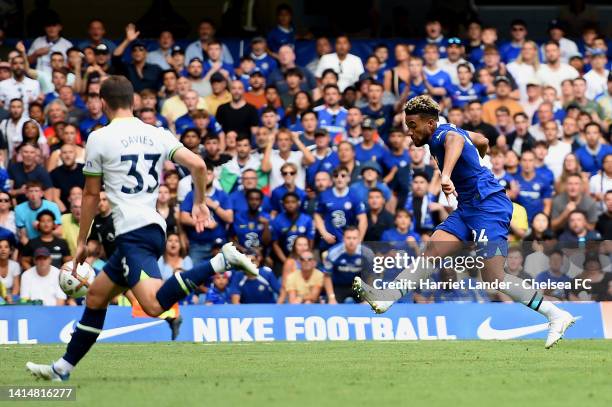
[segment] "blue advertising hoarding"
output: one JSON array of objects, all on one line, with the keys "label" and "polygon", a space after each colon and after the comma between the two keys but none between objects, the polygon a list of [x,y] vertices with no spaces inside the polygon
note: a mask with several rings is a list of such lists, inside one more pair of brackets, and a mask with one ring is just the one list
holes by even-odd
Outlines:
[{"label": "blue advertising hoarding", "polygon": [[[545,338],[548,325],[544,317],[519,304],[509,303],[443,303],[439,304],[396,304],[384,315],[376,315],[365,305],[226,305],[181,307],[181,314],[184,320],[178,340],[194,342],[287,341],[354,340],[447,340]],[[0,344],[68,343],[75,323],[79,320],[83,309],[79,307],[5,306],[0,308]],[[133,318],[130,308],[113,306],[109,309],[103,331],[98,340],[104,342],[142,342],[165,341],[170,340],[170,331],[164,320],[153,318]],[[584,302],[579,303],[563,303],[559,305],[579,318],[575,326],[567,332],[566,339],[607,338],[604,326],[603,304]]]}]

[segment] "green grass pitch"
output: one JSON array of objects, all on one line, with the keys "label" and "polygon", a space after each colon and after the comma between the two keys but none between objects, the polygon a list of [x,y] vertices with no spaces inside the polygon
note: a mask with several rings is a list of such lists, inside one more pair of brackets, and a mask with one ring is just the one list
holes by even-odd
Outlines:
[{"label": "green grass pitch", "polygon": [[[211,344],[173,343],[129,344],[97,344],[72,375],[69,385],[76,386],[77,402],[48,403],[44,405],[131,406],[448,406],[612,406],[612,340],[565,340],[551,350],[544,350],[542,340],[519,341],[365,342],[290,342]],[[62,354],[64,345],[35,345],[0,347],[0,386],[37,384],[25,373],[25,361],[48,362]],[[44,404],[27,402],[31,406]]]}]

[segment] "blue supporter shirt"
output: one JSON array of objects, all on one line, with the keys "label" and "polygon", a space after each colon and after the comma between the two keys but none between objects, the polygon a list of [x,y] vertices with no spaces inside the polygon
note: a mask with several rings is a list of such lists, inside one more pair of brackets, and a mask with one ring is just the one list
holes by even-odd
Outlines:
[{"label": "blue supporter shirt", "polygon": [[430,43],[433,43],[437,45],[440,54],[440,58],[446,58],[447,56],[446,46],[447,42],[446,38],[440,36],[439,38],[434,40],[427,38],[419,41],[416,45],[416,50],[415,55],[423,56],[425,46]]},{"label": "blue supporter shirt", "polygon": [[519,45],[518,46],[511,42],[508,42],[503,44],[499,47],[499,51],[502,61],[506,64],[510,63],[514,61],[519,57],[522,47],[523,46]]},{"label": "blue supporter shirt", "polygon": [[[440,88],[448,89],[452,85],[452,81],[448,73],[438,68],[436,71],[430,71],[426,68],[423,68],[423,72],[424,72],[427,80],[433,87]],[[443,96],[434,96],[434,99],[441,100]]]},{"label": "blue supporter shirt", "polygon": [[[220,69],[226,70],[230,76],[231,77],[233,77],[234,73],[234,67],[230,64],[223,61],[221,64],[221,68]],[[202,77],[206,76],[206,75],[212,68],[212,64],[210,60],[206,60],[203,64],[203,72]],[[187,64],[190,61],[186,61]]]},{"label": "blue supporter shirt", "polygon": [[106,126],[109,122],[108,118],[103,114],[99,119],[95,119],[89,116],[81,121],[79,125],[79,128],[82,140],[86,141],[89,135],[94,129],[97,125]]},{"label": "blue supporter shirt", "polygon": [[255,278],[247,278],[244,273],[239,271],[233,271],[229,287],[230,295],[240,294],[240,304],[251,304],[276,303],[276,297],[280,290],[280,283],[270,268],[262,266],[259,270],[259,276]]},{"label": "blue supporter shirt", "polygon": [[[197,233],[194,227],[186,228],[187,234],[189,241],[205,244],[212,244],[214,245],[226,243],[227,239],[227,224],[222,220],[211,210],[211,216],[217,224],[214,229],[206,229],[201,233]],[[215,189],[212,195],[208,196],[214,201],[217,201],[223,209],[234,209],[228,195],[222,190]],[[180,207],[180,211],[183,212],[191,213],[193,205],[193,191],[190,191],[186,196]]]},{"label": "blue supporter shirt", "polygon": [[399,155],[394,154],[391,150],[386,150],[382,158],[379,162],[380,163],[385,174],[389,173],[393,167],[402,168],[408,166],[411,162],[411,158],[407,149],[403,149],[401,154]]},{"label": "blue supporter shirt", "polygon": [[282,45],[288,44],[295,45],[295,31],[293,27],[291,27],[288,29],[277,25],[268,33],[267,38],[267,45],[272,52],[277,52]]},{"label": "blue supporter shirt", "polygon": [[[272,191],[270,199],[271,210],[274,210],[278,213],[283,211],[283,197],[289,192],[287,187],[284,184],[277,187]],[[307,199],[306,192],[297,186],[294,191],[299,197],[300,205],[301,207]]]},{"label": "blue supporter shirt", "polygon": [[457,107],[462,108],[472,101],[481,100],[487,96],[486,88],[482,85],[478,83],[469,85],[466,89],[459,85],[450,84],[450,85],[447,89],[447,94],[451,99],[453,107]]},{"label": "blue supporter shirt", "polygon": [[[355,194],[359,200],[362,200],[368,209],[367,201],[368,203],[368,194],[370,190],[365,184],[365,183],[361,181],[356,181],[358,182],[353,183],[350,187],[351,192]],[[377,181],[376,188],[380,189],[382,192],[385,200],[388,202],[391,197],[391,191],[387,185],[381,181]]]},{"label": "blue supporter shirt", "polygon": [[[428,91],[424,81],[423,81],[419,84],[415,84],[415,83],[411,81],[409,86],[410,86],[409,96],[408,99],[418,96],[422,95],[427,94]],[[400,92],[403,92],[403,90],[400,85]]]},{"label": "blue supporter shirt", "polygon": [[612,146],[605,144],[601,144],[597,154],[592,154],[589,150],[586,145],[579,148],[575,151],[575,153],[579,160],[583,171],[588,172],[592,175],[595,175],[601,168],[602,170],[603,158],[608,154],[612,154]]},{"label": "blue supporter shirt", "polygon": [[441,124],[436,129],[429,142],[430,149],[431,153],[435,158],[442,171],[445,154],[445,142],[447,133],[451,131],[460,135],[465,139],[463,150],[451,174],[451,179],[458,194],[458,200],[459,204],[473,201],[483,199],[492,194],[499,191],[505,190],[494,177],[491,171],[480,164],[478,149],[474,146],[468,132],[451,124]]},{"label": "blue supporter shirt", "polygon": [[321,193],[318,200],[316,212],[323,218],[326,230],[335,236],[338,243],[343,240],[343,231],[346,226],[358,226],[357,216],[365,213],[365,203],[359,199],[354,192],[347,188],[343,195],[337,195],[335,188],[330,188]]},{"label": "blue supporter shirt", "polygon": [[272,240],[277,241],[283,251],[286,255],[290,253],[294,243],[298,236],[303,236],[310,240],[313,240],[315,236],[315,232],[313,219],[308,214],[300,213],[296,221],[292,221],[286,213],[282,212],[275,217],[271,224]]},{"label": "blue supporter shirt", "polygon": [[247,210],[243,212],[235,212],[234,221],[231,225],[231,230],[234,236],[236,236],[239,244],[246,248],[263,248],[263,233],[265,228],[263,223],[260,222],[259,218],[263,217],[269,221],[271,220],[270,215],[267,213],[262,211],[252,217]]},{"label": "blue supporter shirt", "polygon": [[339,243],[329,249],[328,254],[323,263],[325,273],[330,274],[334,285],[345,286],[349,286],[353,283],[354,277],[359,276],[363,271],[370,273],[372,269],[372,265],[374,256],[373,252],[367,247],[360,244],[355,252],[351,254],[347,252],[344,243]]},{"label": "blue supporter shirt", "polygon": [[538,175],[547,182],[551,185],[554,185],[555,179],[554,173],[545,165],[538,167],[535,168],[535,171],[537,175]]},{"label": "blue supporter shirt", "polygon": [[277,68],[277,63],[275,59],[269,55],[270,54],[265,53],[259,56],[257,56],[251,53],[250,55],[254,62],[256,66],[264,75],[266,78],[270,72]]},{"label": "blue supporter shirt", "polygon": [[226,304],[230,303],[230,292],[227,286],[224,291],[220,291],[218,288],[211,284],[205,297],[205,303],[211,303],[216,305],[221,304]]},{"label": "blue supporter shirt", "polygon": [[[244,190],[236,190],[229,195],[229,200],[231,201],[234,212],[235,213],[248,211],[248,203],[245,195]],[[260,207],[260,211],[269,212],[271,207],[270,200],[268,196],[264,195],[263,200],[262,206]]]},{"label": "blue supporter shirt", "polygon": [[[331,174],[331,173],[335,167],[339,166],[339,159],[337,153],[331,150],[326,157],[322,158],[318,158],[315,154],[315,162],[306,168],[306,175],[307,185],[314,186],[315,177],[318,172],[326,172]],[[314,150],[313,153],[314,156]]]},{"label": "blue supporter shirt", "polygon": [[524,179],[521,173],[515,175],[514,179],[518,182],[520,189],[519,195],[517,199],[517,203],[523,206],[526,210],[529,222],[532,220],[535,215],[543,210],[544,206],[544,199],[550,198],[552,195],[551,185],[549,180],[540,175],[536,172],[534,177],[530,180]]},{"label": "blue supporter shirt", "polygon": [[339,107],[335,112],[330,110],[325,105],[321,105],[314,108],[314,110],[317,114],[319,127],[327,130],[329,133],[332,140],[339,134],[342,135],[346,134],[347,119],[348,111],[343,107]]},{"label": "blue supporter shirt", "polygon": [[[535,281],[540,284],[545,283],[571,283],[572,280],[567,275],[563,274],[561,276],[557,276],[553,275],[550,271],[543,271],[536,276]],[[552,296],[559,298],[565,298],[566,294],[564,289],[556,289],[551,292]]]},{"label": "blue supporter shirt", "polygon": [[365,163],[369,161],[374,161],[379,162],[383,157],[386,153],[387,149],[380,143],[376,143],[370,148],[366,150],[363,146],[361,142],[355,146],[355,159],[360,163]]},{"label": "blue supporter shirt", "polygon": [[55,225],[61,225],[61,213],[57,205],[53,202],[43,199],[41,205],[38,209],[32,209],[28,201],[21,203],[15,207],[15,224],[17,228],[25,228],[28,238],[33,239],[39,237],[40,234],[36,228],[34,228],[33,224],[36,220],[37,214],[44,210],[50,210],[55,216]]},{"label": "blue supporter shirt", "polygon": [[[195,124],[189,113],[179,117],[175,122],[176,135],[181,135],[184,131],[190,128],[195,128]],[[215,134],[222,132],[222,128],[220,124],[216,121],[215,116],[209,115],[209,123],[207,127],[208,131]]]}]

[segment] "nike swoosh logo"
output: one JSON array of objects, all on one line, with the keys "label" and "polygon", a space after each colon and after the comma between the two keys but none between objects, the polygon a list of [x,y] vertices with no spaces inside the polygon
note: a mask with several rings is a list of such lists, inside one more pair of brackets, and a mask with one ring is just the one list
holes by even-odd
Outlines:
[{"label": "nike swoosh logo", "polygon": [[[154,326],[159,325],[164,323],[165,321],[160,319],[154,321],[143,323],[108,329],[102,331],[98,337],[98,340],[106,339],[128,333],[133,332],[144,329]],[[60,340],[64,343],[68,343],[70,341],[76,320],[72,320],[64,326],[60,332]]]},{"label": "nike swoosh logo", "polygon": [[[506,329],[497,329],[492,327],[490,323],[492,318],[489,317],[481,323],[477,330],[477,335],[480,339],[489,340],[504,340],[513,339],[539,332],[548,330],[549,322],[545,323],[521,327]],[[580,315],[577,319],[581,319]]]}]

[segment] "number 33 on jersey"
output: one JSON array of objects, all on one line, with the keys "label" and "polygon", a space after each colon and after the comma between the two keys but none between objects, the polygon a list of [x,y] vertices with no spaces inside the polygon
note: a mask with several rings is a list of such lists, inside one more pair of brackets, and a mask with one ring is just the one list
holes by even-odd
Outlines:
[{"label": "number 33 on jersey", "polygon": [[86,146],[86,162],[83,172],[86,176],[102,176],[105,190],[112,208],[116,234],[122,234],[153,223],[159,224],[165,231],[165,221],[155,210],[163,164],[167,160],[171,160],[174,154],[182,145],[170,131],[148,125],[135,118],[115,119],[107,126],[91,133]]}]

